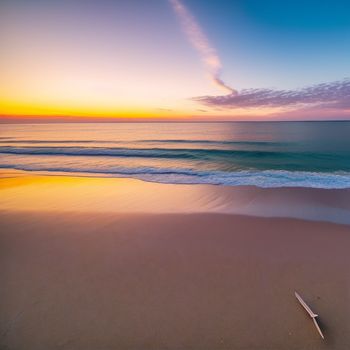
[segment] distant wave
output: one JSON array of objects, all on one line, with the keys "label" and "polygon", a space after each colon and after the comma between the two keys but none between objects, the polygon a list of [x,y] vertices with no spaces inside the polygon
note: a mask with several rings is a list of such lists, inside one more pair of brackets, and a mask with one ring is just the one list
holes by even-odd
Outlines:
[{"label": "distant wave", "polygon": [[72,146],[60,147],[48,147],[44,146],[38,147],[26,146],[20,147],[4,146],[0,146],[0,153],[7,154],[38,155],[57,155],[80,156],[105,156],[128,157],[169,158],[195,158],[202,159],[208,156],[223,156],[227,155],[248,156],[271,156],[280,154],[280,152],[266,151],[237,150],[225,149],[214,149],[170,148],[138,148],[116,147],[76,147]]},{"label": "distant wave", "polygon": [[24,140],[14,140],[7,138],[0,138],[0,144],[67,144],[126,144],[135,143],[145,144],[149,143],[170,144],[199,144],[216,145],[220,146],[225,145],[268,146],[280,146],[287,145],[290,143],[284,142],[260,141],[230,141],[200,140],[172,139],[164,140],[166,139],[157,139],[129,140],[125,141],[117,140],[34,140],[30,139]]},{"label": "distant wave", "polygon": [[29,140],[31,139],[25,140],[10,140],[4,139],[6,140],[0,140],[0,144],[24,144],[22,143],[28,144],[32,143],[37,144],[63,144],[78,143],[76,144],[83,143],[111,143],[108,141],[104,141],[84,140]]},{"label": "distant wave", "polygon": [[151,182],[181,184],[206,184],[236,186],[255,186],[264,188],[287,187],[305,187],[331,189],[339,189],[350,188],[350,172],[334,173],[277,170],[249,171],[251,170],[234,172],[214,171],[197,171],[189,169],[142,167],[133,168],[123,167],[114,167],[110,169],[99,169],[72,167],[54,167],[37,165],[0,164],[0,168],[8,168],[29,171],[40,171],[57,173],[78,174],[94,174],[102,176],[123,177],[129,177]]},{"label": "distant wave", "polygon": [[191,144],[203,144],[224,145],[256,145],[260,146],[265,145],[269,145],[273,146],[280,145],[286,145],[290,143],[284,142],[260,141],[228,141],[222,140],[224,141],[208,140],[197,140],[175,139],[169,139],[167,140],[162,139],[158,140],[141,140],[137,142],[144,142],[163,143],[168,144],[166,143]]},{"label": "distant wave", "polygon": [[151,158],[208,162],[215,165],[220,165],[222,170],[243,169],[274,170],[313,171],[317,172],[336,171],[350,171],[350,167],[349,154],[345,152],[333,153],[295,152],[291,151],[263,150],[222,149],[216,148],[138,148],[116,147],[86,147],[68,146],[56,147],[42,146],[38,147],[30,146],[0,146],[0,154],[27,155],[83,156],[96,157],[100,156],[104,157],[139,158]]}]

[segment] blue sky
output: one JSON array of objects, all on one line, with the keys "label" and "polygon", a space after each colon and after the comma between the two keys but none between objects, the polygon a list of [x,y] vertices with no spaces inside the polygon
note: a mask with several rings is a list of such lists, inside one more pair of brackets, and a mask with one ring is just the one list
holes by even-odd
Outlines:
[{"label": "blue sky", "polygon": [[293,1],[260,0],[207,1],[187,0],[186,3],[201,24],[219,52],[224,65],[224,74],[227,80],[234,84],[236,80],[240,88],[261,87],[292,88],[332,80],[338,80],[350,75],[350,1],[297,0]]}]

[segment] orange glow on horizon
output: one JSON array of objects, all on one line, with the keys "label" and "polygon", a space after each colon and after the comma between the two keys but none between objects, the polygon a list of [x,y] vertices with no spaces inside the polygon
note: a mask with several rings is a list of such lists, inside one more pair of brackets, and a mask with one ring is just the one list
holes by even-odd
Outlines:
[{"label": "orange glow on horizon", "polygon": [[269,116],[284,111],[278,108],[238,109],[228,114],[227,111],[202,108],[184,103],[182,108],[178,107],[172,108],[123,107],[96,105],[85,106],[72,104],[66,106],[58,104],[21,103],[13,101],[9,102],[0,101],[0,120],[10,121],[35,119],[48,121],[58,119],[63,121],[72,119],[77,120],[99,121],[110,120],[183,120],[236,120],[269,119]]}]

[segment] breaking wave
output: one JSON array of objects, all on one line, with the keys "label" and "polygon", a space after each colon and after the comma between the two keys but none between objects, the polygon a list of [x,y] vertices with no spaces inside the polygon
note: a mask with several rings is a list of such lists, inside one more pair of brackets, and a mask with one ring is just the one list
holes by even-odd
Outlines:
[{"label": "breaking wave", "polygon": [[236,186],[255,186],[264,188],[287,187],[303,187],[333,189],[339,189],[350,188],[350,172],[335,173],[301,172],[278,170],[269,170],[259,171],[245,170],[233,172],[215,171],[197,171],[189,169],[179,169],[148,167],[113,167],[109,169],[92,168],[88,169],[84,167],[67,167],[57,166],[57,167],[37,165],[0,164],[0,168],[8,168],[29,171],[41,171],[46,172],[85,175],[93,174],[101,176],[116,177],[129,177],[151,182],[181,184],[206,184]]}]

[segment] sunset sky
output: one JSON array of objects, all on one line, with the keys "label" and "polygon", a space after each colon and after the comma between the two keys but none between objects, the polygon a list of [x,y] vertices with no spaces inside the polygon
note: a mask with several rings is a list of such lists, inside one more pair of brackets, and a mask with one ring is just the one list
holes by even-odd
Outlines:
[{"label": "sunset sky", "polygon": [[228,0],[214,1],[192,0],[2,0],[0,4],[0,37],[1,44],[0,67],[0,114],[3,121],[35,117],[51,120],[60,117],[102,120],[106,118],[138,118],[170,120],[251,120],[350,119],[350,2],[346,0],[297,0],[288,2],[277,0]]}]

